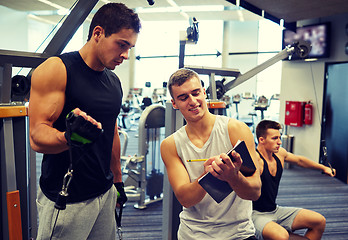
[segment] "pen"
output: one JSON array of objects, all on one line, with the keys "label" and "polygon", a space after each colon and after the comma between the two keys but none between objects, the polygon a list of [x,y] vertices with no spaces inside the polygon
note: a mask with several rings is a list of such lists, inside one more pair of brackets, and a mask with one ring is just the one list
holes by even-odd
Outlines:
[{"label": "pen", "polygon": [[[209,159],[191,159],[187,160],[187,162],[200,162],[208,160]],[[224,163],[226,162],[220,158],[220,160]]]},{"label": "pen", "polygon": [[200,162],[208,160],[209,159],[188,159],[187,162]]}]

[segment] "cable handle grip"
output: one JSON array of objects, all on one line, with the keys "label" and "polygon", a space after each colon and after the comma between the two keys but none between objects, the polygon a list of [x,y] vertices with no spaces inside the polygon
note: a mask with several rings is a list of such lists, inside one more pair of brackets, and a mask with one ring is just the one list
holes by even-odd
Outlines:
[{"label": "cable handle grip", "polygon": [[73,175],[73,169],[69,170],[68,171],[65,175],[63,181],[62,189],[59,193],[57,199],[55,203],[55,208],[59,210],[65,210],[66,206],[67,198],[69,194],[68,193],[68,188],[72,179]]},{"label": "cable handle grip", "polygon": [[123,234],[121,222],[123,207],[123,205],[120,205],[120,209],[118,214],[117,212],[117,208],[115,208],[115,212],[116,226],[117,232],[119,239],[120,240],[124,239],[123,238]]},{"label": "cable handle grip", "polygon": [[66,117],[66,122],[68,123],[72,123],[74,120],[78,115],[77,115],[72,111],[68,113]]},{"label": "cable handle grip", "polygon": [[71,139],[71,144],[74,145],[82,145],[92,143],[103,133],[103,129],[98,128],[98,127],[85,119],[81,116],[76,114],[72,111],[66,116],[67,131],[65,133],[65,137],[69,143]]},{"label": "cable handle grip", "polygon": [[[323,147],[322,147],[324,159],[324,164],[327,164],[331,170],[332,174],[335,175],[335,172],[333,168],[328,159],[327,149],[326,145],[325,140],[321,140]],[[322,173],[324,173],[323,171]]]}]

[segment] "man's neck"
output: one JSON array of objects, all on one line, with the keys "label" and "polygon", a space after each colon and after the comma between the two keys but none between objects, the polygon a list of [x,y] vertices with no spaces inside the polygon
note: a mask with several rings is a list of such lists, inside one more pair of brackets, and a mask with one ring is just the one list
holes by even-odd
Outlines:
[{"label": "man's neck", "polygon": [[274,160],[273,153],[272,151],[269,151],[264,148],[264,147],[259,145],[257,148],[257,149],[260,153],[265,159],[266,160],[270,161]]},{"label": "man's neck", "polygon": [[216,117],[216,116],[207,111],[206,114],[204,114],[202,118],[197,121],[188,121],[185,129],[191,132],[202,132],[207,129],[214,125]]},{"label": "man's neck", "polygon": [[91,42],[87,42],[79,51],[80,54],[85,63],[92,69],[96,71],[103,71],[105,67],[100,65],[96,60],[96,54],[94,50],[94,47]]},{"label": "man's neck", "polygon": [[209,113],[205,114],[203,118],[198,121],[192,122],[188,122],[185,128],[187,134],[189,138],[197,147],[201,147],[208,139],[209,138],[215,122],[216,116],[208,112]]}]

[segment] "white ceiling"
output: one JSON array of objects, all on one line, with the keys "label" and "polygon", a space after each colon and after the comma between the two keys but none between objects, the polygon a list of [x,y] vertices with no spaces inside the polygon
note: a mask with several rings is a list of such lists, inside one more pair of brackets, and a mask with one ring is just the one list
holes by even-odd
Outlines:
[{"label": "white ceiling", "polygon": [[[176,8],[172,7],[167,0],[154,0],[154,5],[150,6],[146,0],[112,0],[112,2],[124,2],[128,7],[136,10],[143,21],[159,21],[182,20],[188,20],[179,12],[182,11],[190,17],[196,17],[198,21],[203,20],[234,20],[238,21],[243,20],[247,21],[252,20],[259,20],[261,17],[241,8],[239,8],[227,1],[223,0],[170,0],[179,6]],[[32,12],[34,15],[46,20],[57,23],[62,17],[62,16],[57,15],[57,8],[49,5],[38,0],[0,0],[0,5],[19,11]],[[68,9],[72,6],[75,0],[49,0],[53,3]],[[97,3],[94,12],[102,6],[106,2],[111,2],[109,1],[102,0]],[[223,11],[224,7],[233,9]],[[187,7],[191,7],[188,11]],[[219,8],[218,11],[214,9]],[[205,9],[199,9],[203,7]]]},{"label": "white ceiling", "polygon": [[[196,17],[198,21],[203,20],[233,20],[240,21],[259,20],[260,16],[242,8],[237,7],[230,2],[239,2],[243,7],[243,3],[251,4],[260,9],[261,9],[279,19],[283,19],[287,22],[294,22],[300,20],[324,17],[348,12],[348,0],[256,0],[154,0],[154,5],[150,6],[147,0],[110,0],[113,2],[123,2],[129,7],[137,11],[142,20],[151,21],[186,20],[184,16],[180,14],[179,10],[183,11],[191,17]],[[48,0],[0,0],[0,5],[19,11],[32,12],[37,16],[53,22],[58,22],[62,17],[56,14],[57,8],[43,2]],[[53,3],[68,9],[72,6],[75,0],[49,0]],[[97,9],[106,2],[111,2],[107,0],[100,0],[95,7]],[[169,2],[174,2],[178,7],[176,12],[172,12],[173,8]],[[219,11],[215,10],[215,6],[219,6],[227,8],[223,11]],[[193,9],[187,10],[187,6],[197,7]],[[205,6],[204,11],[199,8]],[[170,7],[170,12],[167,11]],[[155,10],[160,12],[153,12]]]}]

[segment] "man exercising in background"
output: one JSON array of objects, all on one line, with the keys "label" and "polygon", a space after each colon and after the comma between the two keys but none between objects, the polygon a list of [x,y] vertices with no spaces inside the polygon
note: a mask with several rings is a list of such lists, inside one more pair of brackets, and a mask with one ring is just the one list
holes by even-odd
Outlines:
[{"label": "man exercising in background", "polygon": [[335,170],[313,161],[303,156],[294,155],[281,147],[281,135],[280,133],[281,125],[275,121],[267,120],[263,120],[256,126],[256,133],[258,141],[257,151],[261,158],[259,163],[261,174],[261,179],[262,185],[261,192],[261,196],[258,200],[253,202],[253,220],[256,230],[256,235],[258,239],[267,239],[276,240],[289,239],[289,232],[299,229],[308,229],[305,235],[306,239],[315,240],[319,240],[324,232],[326,221],[322,215],[313,211],[305,209],[290,207],[281,207],[276,204],[276,199],[278,192],[279,183],[281,178],[285,161],[292,163],[305,168],[317,169],[330,176],[335,176]]}]

